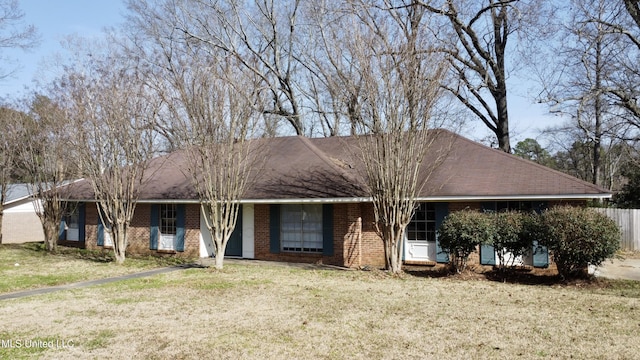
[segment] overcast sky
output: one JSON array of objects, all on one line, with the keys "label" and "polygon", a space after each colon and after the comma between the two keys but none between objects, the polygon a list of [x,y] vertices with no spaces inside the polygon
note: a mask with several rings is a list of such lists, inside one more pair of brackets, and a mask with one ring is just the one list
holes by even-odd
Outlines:
[{"label": "overcast sky", "polygon": [[[99,36],[104,27],[120,25],[123,21],[124,4],[118,0],[19,0],[20,8],[25,14],[25,22],[36,26],[41,36],[42,42],[37,48],[28,52],[16,51],[4,51],[20,65],[14,77],[0,81],[0,98],[14,98],[24,93],[24,88],[33,88],[33,79],[46,79],[52,76],[51,69],[47,64],[56,54],[64,54],[60,41],[74,33],[86,37]],[[525,87],[515,88],[519,85],[512,80],[509,99],[510,123],[512,134],[512,148],[519,141],[529,137],[538,137],[539,130],[559,119],[546,114],[546,107],[541,105],[532,105],[527,96]],[[477,141],[491,134],[479,120],[463,130],[463,134]]]}]

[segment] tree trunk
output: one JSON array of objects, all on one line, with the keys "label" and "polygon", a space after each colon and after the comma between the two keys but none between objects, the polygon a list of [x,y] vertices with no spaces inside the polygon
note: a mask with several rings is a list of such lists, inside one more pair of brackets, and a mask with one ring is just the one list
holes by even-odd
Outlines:
[{"label": "tree trunk", "polygon": [[602,51],[602,41],[596,41],[595,87],[596,95],[594,107],[595,113],[594,143],[593,148],[593,164],[592,183],[597,185],[599,182],[601,163],[600,155],[602,135],[602,124],[603,120],[602,107],[602,99],[600,92],[602,89]]},{"label": "tree trunk", "polygon": [[498,110],[498,123],[496,129],[496,134],[498,141],[499,149],[507,153],[511,152],[510,140],[509,127],[508,112],[507,107],[507,99],[506,88],[504,93],[497,97],[496,103]]},{"label": "tree trunk", "polygon": [[[222,239],[219,239],[214,236],[215,242],[215,258],[214,256],[215,262],[215,268],[218,269],[223,269],[224,257],[224,256],[226,249],[227,241],[223,241]],[[212,230],[212,234],[213,236],[213,232]]]},{"label": "tree trunk", "polygon": [[126,247],[127,245],[126,232],[122,224],[118,224],[113,227],[113,240],[115,261],[119,265],[123,264],[126,258]]},{"label": "tree trunk", "polygon": [[215,268],[219,270],[223,269],[224,253],[223,251],[220,255],[220,253],[217,253],[214,259],[215,259],[215,265],[214,263]]},{"label": "tree trunk", "polygon": [[397,274],[402,272],[402,256],[404,241],[404,227],[400,225],[394,225],[390,226],[384,226],[382,231],[383,239],[387,239],[385,246],[386,268],[390,273]]},{"label": "tree trunk", "polygon": [[3,242],[2,231],[3,213],[2,204],[0,204],[0,246]]},{"label": "tree trunk", "polygon": [[51,252],[55,252],[57,248],[58,235],[59,225],[53,222],[45,222],[43,226],[45,246],[47,251]]}]

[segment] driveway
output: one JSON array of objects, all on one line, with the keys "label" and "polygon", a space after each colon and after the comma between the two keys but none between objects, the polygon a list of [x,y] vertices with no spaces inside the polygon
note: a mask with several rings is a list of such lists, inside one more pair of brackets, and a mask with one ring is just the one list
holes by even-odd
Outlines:
[{"label": "driveway", "polygon": [[624,279],[640,281],[640,259],[631,259],[619,260],[615,259],[613,263],[609,260],[605,261],[600,267],[595,270],[594,274],[599,277],[614,279]]}]

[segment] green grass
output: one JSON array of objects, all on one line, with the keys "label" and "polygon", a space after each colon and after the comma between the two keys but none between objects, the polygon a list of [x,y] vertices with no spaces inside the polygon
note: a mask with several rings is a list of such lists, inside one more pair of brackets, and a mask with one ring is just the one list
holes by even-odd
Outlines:
[{"label": "green grass", "polygon": [[6,332],[0,332],[0,359],[29,359],[36,358],[43,353],[52,349],[61,348],[64,344],[58,339],[54,337],[47,337],[31,336],[19,333],[15,334],[11,334]]},{"label": "green grass", "polygon": [[108,342],[117,336],[113,330],[100,330],[102,331],[93,332],[89,335],[89,339],[82,345],[87,348],[86,349],[90,351],[100,348],[105,348],[110,343]]},{"label": "green grass", "polygon": [[112,253],[104,251],[90,251],[82,249],[59,247],[58,251],[53,254],[46,251],[40,243],[29,243],[27,244],[8,244],[0,245],[0,293],[4,293],[49,286],[54,286],[88,280],[122,275],[160,267],[177,265],[186,262],[181,259],[150,257],[135,258],[130,256],[123,265],[117,265],[113,260]]}]

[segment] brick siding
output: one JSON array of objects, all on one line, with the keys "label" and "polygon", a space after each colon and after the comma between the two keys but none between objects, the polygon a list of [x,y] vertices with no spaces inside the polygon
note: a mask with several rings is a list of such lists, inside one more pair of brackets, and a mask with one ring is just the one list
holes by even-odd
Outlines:
[{"label": "brick siding", "polygon": [[[254,209],[255,226],[254,241],[255,258],[261,260],[314,263],[319,263],[358,268],[364,266],[381,267],[385,266],[384,248],[382,240],[375,231],[373,205],[369,203],[333,204],[333,223],[334,251],[332,256],[326,256],[322,254],[288,252],[270,253],[270,204],[255,204]],[[140,255],[167,254],[149,249],[150,229],[149,225],[151,204],[139,204],[129,229],[129,245],[126,253]],[[186,208],[185,227],[185,252],[177,252],[172,256],[194,258],[199,256],[200,208],[198,204],[187,204]],[[89,202],[86,207],[85,229],[86,233],[85,245],[87,249],[102,249],[97,244],[97,232],[98,216],[95,204]],[[449,212],[459,211],[464,209],[481,210],[481,202],[449,202],[448,207]],[[570,205],[579,206],[584,205],[585,201],[549,201],[549,207],[557,205]],[[476,252],[471,255],[470,263],[479,264],[479,254]]]},{"label": "brick siding", "polygon": [[[149,249],[150,241],[150,220],[151,204],[138,204],[128,231],[128,241],[127,254],[140,255],[175,254],[174,256],[188,258],[195,258],[199,256],[200,214],[200,206],[197,204],[185,204],[185,247],[183,252],[163,252]],[[85,215],[85,248],[93,250],[105,248],[97,245],[97,230],[99,222],[97,208],[95,203],[87,203]]]},{"label": "brick siding", "polygon": [[269,222],[270,216],[270,205],[256,204],[254,209],[255,213],[255,258],[262,260],[319,263],[351,267],[357,267],[366,265],[379,266],[384,266],[384,250],[382,241],[373,228],[373,208],[371,204],[333,204],[333,224],[334,252],[332,256],[327,256],[320,254],[287,252],[271,253],[270,248]]}]

